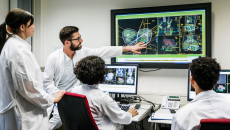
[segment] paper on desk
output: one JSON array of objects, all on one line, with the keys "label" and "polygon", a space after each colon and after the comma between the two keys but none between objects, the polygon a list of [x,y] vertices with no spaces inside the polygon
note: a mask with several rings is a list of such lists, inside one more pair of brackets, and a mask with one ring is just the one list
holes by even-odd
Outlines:
[{"label": "paper on desk", "polygon": [[172,120],[172,119],[174,115],[175,114],[166,114],[156,113],[152,113],[151,120]]}]

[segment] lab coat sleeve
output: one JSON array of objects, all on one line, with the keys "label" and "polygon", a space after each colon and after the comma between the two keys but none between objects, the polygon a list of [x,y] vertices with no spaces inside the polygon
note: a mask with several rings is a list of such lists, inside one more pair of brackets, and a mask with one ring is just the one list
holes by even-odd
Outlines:
[{"label": "lab coat sleeve", "polygon": [[54,79],[55,71],[54,63],[51,61],[53,61],[53,57],[52,59],[50,55],[47,60],[47,61],[44,72],[43,79],[43,86],[45,91],[52,95],[53,95],[59,91],[59,90],[55,85]]},{"label": "lab coat sleeve", "polygon": [[130,124],[132,121],[132,114],[128,112],[126,112],[120,109],[115,101],[113,100],[112,99],[109,95],[104,95],[106,96],[102,99],[101,103],[102,101],[102,112],[109,117],[109,118],[113,123],[126,124]]},{"label": "lab coat sleeve", "polygon": [[176,115],[174,115],[173,118],[171,128],[171,130],[183,130],[182,127],[181,128],[177,121]]},{"label": "lab coat sleeve", "polygon": [[95,48],[97,49],[88,48],[84,48],[84,53],[86,53],[82,55],[87,56],[94,55],[100,57],[104,59],[109,58],[120,56],[122,56],[123,48],[122,46],[104,46],[106,47]]},{"label": "lab coat sleeve", "polygon": [[17,58],[12,61],[11,60],[12,65],[11,67],[11,71],[13,78],[15,86],[15,88],[19,93],[19,94],[32,103],[41,108],[44,110],[45,110],[54,103],[54,98],[43,90],[42,75],[40,68],[33,54],[32,53],[25,50],[19,48],[18,51],[15,56]]}]

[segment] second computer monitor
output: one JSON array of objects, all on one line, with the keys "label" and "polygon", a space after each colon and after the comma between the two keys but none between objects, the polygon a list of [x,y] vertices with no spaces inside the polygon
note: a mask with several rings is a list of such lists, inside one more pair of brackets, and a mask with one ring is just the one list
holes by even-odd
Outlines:
[{"label": "second computer monitor", "polygon": [[126,65],[122,64],[124,65],[106,65],[105,67],[106,71],[105,78],[104,82],[100,83],[99,85],[99,89],[103,91],[106,91],[111,93],[128,94],[137,94],[137,89],[138,65]]},{"label": "second computer monitor", "polygon": [[[220,72],[220,76],[218,81],[216,85],[215,84],[213,90],[218,93],[225,96],[229,96],[230,98],[230,70],[221,70]],[[191,71],[188,71],[188,92],[187,96],[188,96],[187,100],[189,101],[193,100],[196,96],[195,90],[192,87],[190,81]]]}]

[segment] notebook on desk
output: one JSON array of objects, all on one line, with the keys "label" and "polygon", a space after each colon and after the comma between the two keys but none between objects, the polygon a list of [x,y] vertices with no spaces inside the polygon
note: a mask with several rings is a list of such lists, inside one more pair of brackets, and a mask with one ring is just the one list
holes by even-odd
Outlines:
[{"label": "notebook on desk", "polygon": [[166,114],[156,113],[152,113],[151,120],[172,120],[172,119],[174,115],[175,114]]}]

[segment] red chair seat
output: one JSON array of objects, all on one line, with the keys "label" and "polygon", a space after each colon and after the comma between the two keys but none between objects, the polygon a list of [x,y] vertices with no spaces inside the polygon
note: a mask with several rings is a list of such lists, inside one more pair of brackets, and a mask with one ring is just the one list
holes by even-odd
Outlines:
[{"label": "red chair seat", "polygon": [[91,113],[90,108],[86,97],[87,96],[74,93],[66,92],[62,99],[58,102],[58,106],[59,114],[61,118],[63,124],[64,130],[99,130]]},{"label": "red chair seat", "polygon": [[198,130],[230,130],[230,119],[201,119],[200,124],[198,128]]}]

